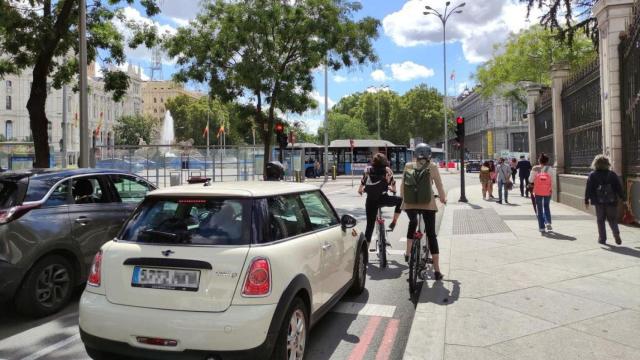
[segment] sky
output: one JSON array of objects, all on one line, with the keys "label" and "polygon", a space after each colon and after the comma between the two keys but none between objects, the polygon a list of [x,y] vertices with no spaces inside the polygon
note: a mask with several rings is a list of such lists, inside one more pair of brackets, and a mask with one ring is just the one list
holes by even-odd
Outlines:
[{"label": "sky", "polygon": [[[379,36],[373,44],[379,59],[378,63],[341,70],[337,72],[329,71],[328,102],[330,108],[343,97],[355,92],[372,91],[376,88],[386,87],[400,94],[422,83],[440,90],[444,89],[444,77],[447,77],[447,94],[451,96],[460,94],[467,87],[471,88],[474,83],[472,76],[478,65],[490,59],[494,51],[494,44],[502,43],[510,33],[516,33],[537,22],[538,12],[531,13],[530,21],[526,19],[526,7],[517,0],[467,0],[462,13],[452,15],[449,19],[446,30],[447,70],[445,75],[443,67],[443,27],[440,19],[432,15],[423,15],[426,4],[443,13],[446,0],[361,0],[362,9],[356,14],[356,18],[370,16],[380,20]],[[129,19],[157,24],[162,33],[174,33],[179,26],[188,26],[188,21],[194,18],[199,10],[199,0],[160,0],[162,13],[148,20],[139,6],[134,5],[124,10]],[[318,109],[293,118],[303,120],[309,131],[315,132],[322,122],[324,103],[324,72],[320,70],[314,73],[315,78],[313,96],[318,102]],[[142,67],[145,78],[150,75],[151,51],[145,48],[127,49],[128,62]],[[164,56],[163,61],[163,78],[168,79],[176,70],[175,61]],[[450,8],[461,4],[464,0],[452,0]],[[206,92],[206,87],[188,86]],[[123,25],[120,31],[126,31]]]}]

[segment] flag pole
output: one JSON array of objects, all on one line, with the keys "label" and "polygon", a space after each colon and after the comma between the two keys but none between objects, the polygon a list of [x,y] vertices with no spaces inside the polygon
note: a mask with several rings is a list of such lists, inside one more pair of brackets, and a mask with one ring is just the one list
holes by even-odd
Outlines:
[{"label": "flag pole", "polygon": [[207,157],[210,157],[210,110],[208,105],[207,118],[207,128],[206,126],[207,132]]}]

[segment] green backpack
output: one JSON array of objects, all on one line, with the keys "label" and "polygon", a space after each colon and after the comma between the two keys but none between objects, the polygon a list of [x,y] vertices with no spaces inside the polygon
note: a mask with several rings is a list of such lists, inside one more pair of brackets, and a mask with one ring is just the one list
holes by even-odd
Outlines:
[{"label": "green backpack", "polygon": [[432,193],[430,173],[429,167],[427,166],[424,168],[419,170],[414,168],[405,169],[403,176],[403,192],[404,202],[408,204],[426,204],[430,202],[432,197]]}]

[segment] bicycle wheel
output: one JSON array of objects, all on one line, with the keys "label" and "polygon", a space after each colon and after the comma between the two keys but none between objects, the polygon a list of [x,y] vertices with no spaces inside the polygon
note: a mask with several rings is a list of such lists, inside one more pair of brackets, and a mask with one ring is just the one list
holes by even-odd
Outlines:
[{"label": "bicycle wheel", "polygon": [[412,244],[409,265],[409,283],[410,291],[412,294],[417,291],[417,286],[418,278],[421,266],[420,265],[420,239],[415,239]]},{"label": "bicycle wheel", "polygon": [[386,236],[384,227],[384,223],[380,224],[378,224],[379,232],[378,248],[381,267],[385,268],[387,267],[386,246]]}]

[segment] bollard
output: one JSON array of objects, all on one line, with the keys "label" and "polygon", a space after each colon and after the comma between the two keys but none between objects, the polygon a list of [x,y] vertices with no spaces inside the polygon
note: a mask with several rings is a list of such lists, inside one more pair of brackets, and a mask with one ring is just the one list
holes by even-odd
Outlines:
[{"label": "bollard", "polygon": [[336,180],[337,176],[337,170],[335,165],[333,165],[332,168],[332,180]]}]

